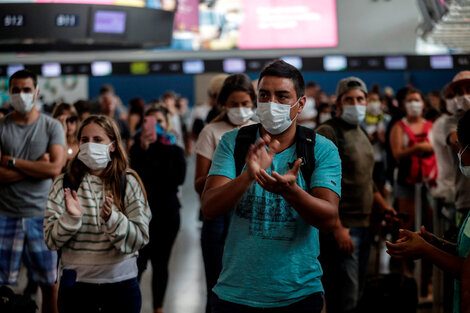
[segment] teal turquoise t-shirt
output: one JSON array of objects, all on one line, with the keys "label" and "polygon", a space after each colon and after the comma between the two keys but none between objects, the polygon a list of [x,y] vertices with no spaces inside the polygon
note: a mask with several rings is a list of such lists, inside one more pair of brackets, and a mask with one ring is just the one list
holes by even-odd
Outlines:
[{"label": "teal turquoise t-shirt", "polygon": [[[466,258],[470,251],[470,225],[469,221],[470,213],[469,213],[466,218],[460,230],[458,239],[457,244],[457,251],[459,257]],[[460,312],[460,307],[461,285],[461,281],[456,279],[454,283],[454,301],[453,312],[456,313]]]},{"label": "teal turquoise t-shirt", "polygon": [[[223,268],[217,283],[213,290],[221,300],[249,306],[268,308],[286,306],[301,300],[311,294],[323,291],[321,280],[322,270],[318,260],[319,250],[318,230],[301,218],[295,209],[280,196],[266,191],[256,181],[244,195],[240,202],[232,212],[223,257]],[[308,189],[300,171],[296,182],[302,189],[310,191],[314,187],[328,188],[340,196],[341,182],[341,163],[336,146],[329,140],[317,133],[315,148],[315,167]],[[219,175],[234,179],[236,174],[233,152],[238,130],[233,130],[223,136],[214,154],[209,175]],[[282,175],[290,169],[289,164],[297,159],[295,144],[273,157],[273,162],[267,172],[275,171]]]}]

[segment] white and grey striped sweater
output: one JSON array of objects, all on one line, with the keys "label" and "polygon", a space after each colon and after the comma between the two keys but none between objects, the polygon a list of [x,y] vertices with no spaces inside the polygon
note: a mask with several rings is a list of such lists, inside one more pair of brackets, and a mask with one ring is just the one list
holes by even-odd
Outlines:
[{"label": "white and grey striped sweater", "polygon": [[53,250],[62,249],[61,259],[66,263],[81,264],[85,265],[114,264],[136,255],[138,250],[148,243],[149,237],[149,224],[151,217],[151,213],[139,183],[132,174],[127,174],[127,180],[124,200],[125,212],[121,212],[114,206],[108,222],[104,222],[100,214],[105,195],[109,194],[111,190],[105,190],[102,180],[98,177],[90,174],[86,174],[77,190],[77,194],[83,210],[82,216],[76,217],[69,214],[65,208],[65,200],[63,184],[63,174],[57,177],[51,187],[48,199],[44,222],[44,238],[47,246]]}]

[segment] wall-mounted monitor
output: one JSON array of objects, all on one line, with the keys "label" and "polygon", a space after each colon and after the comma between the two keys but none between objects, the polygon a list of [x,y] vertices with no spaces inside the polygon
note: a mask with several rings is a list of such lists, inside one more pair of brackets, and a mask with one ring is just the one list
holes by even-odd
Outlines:
[{"label": "wall-mounted monitor", "polygon": [[346,70],[347,66],[347,58],[344,56],[325,56],[323,59],[323,64],[324,70],[329,71],[341,71]]},{"label": "wall-mounted monitor", "polygon": [[61,66],[59,63],[44,63],[41,68],[41,70],[42,76],[47,77],[56,77],[62,75]]},{"label": "wall-mounted monitor", "polygon": [[246,64],[244,59],[236,58],[229,58],[223,60],[223,71],[226,73],[240,73],[245,72],[246,68]]},{"label": "wall-mounted monitor", "polygon": [[93,32],[97,33],[106,34],[124,34],[126,29],[126,12],[122,11],[108,10],[97,10],[94,12],[93,25]]},{"label": "wall-mounted monitor", "polygon": [[9,77],[19,70],[23,70],[24,69],[24,65],[20,64],[12,64],[7,66],[7,76]]},{"label": "wall-mounted monitor", "polygon": [[96,62],[92,62],[91,65],[91,72],[93,76],[107,76],[112,74],[112,63],[108,61],[98,61]]},{"label": "wall-mounted monitor", "polygon": [[454,65],[453,64],[453,59],[451,55],[433,55],[435,56],[430,56],[430,65],[432,69],[453,69]]},{"label": "wall-mounted monitor", "polygon": [[186,74],[199,74],[204,72],[204,62],[201,60],[185,60],[187,61],[183,61],[182,64],[183,72]]},{"label": "wall-mounted monitor", "polygon": [[386,69],[391,70],[403,70],[407,69],[407,58],[404,56],[386,56],[385,59],[384,64]]}]

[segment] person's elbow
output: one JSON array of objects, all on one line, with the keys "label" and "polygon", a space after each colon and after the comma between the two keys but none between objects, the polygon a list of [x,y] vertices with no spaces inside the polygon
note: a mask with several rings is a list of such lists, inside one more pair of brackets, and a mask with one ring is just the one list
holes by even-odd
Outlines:
[{"label": "person's elbow", "polygon": [[210,220],[216,219],[218,216],[214,209],[213,201],[211,201],[209,196],[208,195],[206,190],[204,190],[201,195],[201,210],[203,214],[205,219]]},{"label": "person's elbow", "polygon": [[339,217],[338,212],[338,208],[333,205],[331,205],[331,209],[330,211],[325,217],[322,222],[319,226],[319,230],[325,233],[331,233],[334,229],[338,220]]}]

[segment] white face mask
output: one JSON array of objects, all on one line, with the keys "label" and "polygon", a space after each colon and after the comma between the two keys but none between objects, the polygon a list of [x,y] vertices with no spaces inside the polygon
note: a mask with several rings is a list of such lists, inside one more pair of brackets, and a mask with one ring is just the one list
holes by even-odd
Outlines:
[{"label": "white face mask", "polygon": [[235,125],[241,125],[250,119],[254,114],[253,110],[251,108],[239,107],[234,107],[236,108],[231,108],[227,110],[227,115],[231,123]]},{"label": "white face mask", "polygon": [[458,153],[459,165],[460,170],[465,177],[470,178],[470,166],[464,166],[462,163],[461,159],[462,155],[468,147],[468,144],[462,151]]},{"label": "white face mask", "polygon": [[84,163],[87,167],[93,170],[97,170],[106,168],[108,164],[111,159],[109,151],[110,147],[112,143],[108,145],[89,142],[81,144],[79,148],[78,159]]},{"label": "white face mask", "polygon": [[332,118],[331,113],[320,113],[318,119],[320,124]]},{"label": "white face mask", "polygon": [[446,109],[450,114],[455,115],[457,114],[457,109],[458,111],[456,98],[451,98],[453,99],[446,99]]},{"label": "white face mask", "polygon": [[463,95],[455,98],[454,99],[456,103],[456,107],[457,111],[456,113],[460,113],[459,111],[467,112],[470,108],[470,95]]},{"label": "white face mask", "polygon": [[423,109],[423,103],[420,101],[409,101],[405,103],[405,105],[406,111],[408,115],[414,117],[422,115]]},{"label": "white face mask", "polygon": [[366,106],[364,105],[344,105],[343,108],[343,112],[341,116],[342,119],[348,123],[353,125],[357,125],[361,123],[365,118],[366,112]]},{"label": "white face mask", "polygon": [[11,103],[12,107],[18,112],[22,114],[26,114],[30,112],[34,106],[34,99],[38,89],[36,87],[36,92],[34,93],[20,93],[12,94],[10,95]]},{"label": "white face mask", "polygon": [[367,104],[367,111],[370,115],[375,116],[376,116],[380,115],[381,111],[381,103],[378,101],[372,101]]},{"label": "white face mask", "polygon": [[299,103],[300,97],[293,106],[271,102],[267,103],[259,102],[257,108],[256,113],[259,118],[262,125],[268,133],[275,135],[279,134],[283,132],[288,129],[297,116],[292,120],[290,118],[290,109],[294,107]]}]

